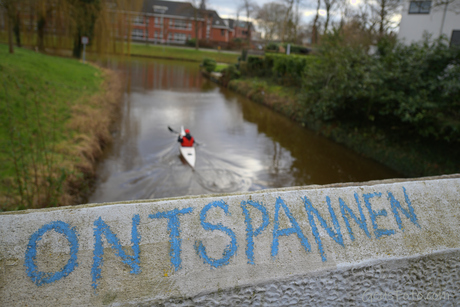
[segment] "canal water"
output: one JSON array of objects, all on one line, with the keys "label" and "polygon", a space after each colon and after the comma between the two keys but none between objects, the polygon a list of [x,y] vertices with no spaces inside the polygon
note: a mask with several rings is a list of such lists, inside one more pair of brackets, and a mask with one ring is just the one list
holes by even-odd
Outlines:
[{"label": "canal water", "polygon": [[[260,189],[346,182],[356,182],[397,177],[401,175],[380,164],[359,155],[306,129],[269,109],[217,85],[202,77],[197,63],[149,59],[132,58],[123,60],[111,58],[100,63],[105,66],[123,72],[126,78],[126,87],[120,118],[116,124],[113,143],[107,151],[97,170],[98,176],[94,191],[87,202],[94,203],[217,193],[253,191]],[[199,144],[196,148],[197,161],[194,170],[181,159],[176,135],[168,130],[168,126],[178,131],[182,125],[189,129]]]}]

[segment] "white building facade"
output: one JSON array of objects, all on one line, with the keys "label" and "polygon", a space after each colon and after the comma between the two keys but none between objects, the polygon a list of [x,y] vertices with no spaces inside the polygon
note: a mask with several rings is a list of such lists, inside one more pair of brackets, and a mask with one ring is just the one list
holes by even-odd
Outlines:
[{"label": "white building facade", "polygon": [[402,41],[408,44],[423,40],[425,33],[431,35],[431,39],[436,39],[443,35],[448,38],[450,45],[460,45],[460,0],[446,1],[441,4],[439,0],[435,1],[422,1],[404,0],[400,25],[400,29],[398,35],[398,40]]}]

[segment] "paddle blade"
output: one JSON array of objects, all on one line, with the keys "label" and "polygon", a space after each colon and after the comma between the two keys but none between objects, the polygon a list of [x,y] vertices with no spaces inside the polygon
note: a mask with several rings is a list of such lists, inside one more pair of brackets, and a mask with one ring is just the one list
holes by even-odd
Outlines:
[{"label": "paddle blade", "polygon": [[169,131],[173,132],[174,133],[180,133],[176,131],[169,126],[168,127]]}]

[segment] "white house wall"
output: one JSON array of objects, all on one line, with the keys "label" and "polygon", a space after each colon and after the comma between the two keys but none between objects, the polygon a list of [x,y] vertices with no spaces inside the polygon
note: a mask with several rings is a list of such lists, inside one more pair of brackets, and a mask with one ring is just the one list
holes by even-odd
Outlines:
[{"label": "white house wall", "polygon": [[408,44],[421,41],[424,37],[424,33],[426,32],[432,35],[431,39],[437,39],[442,34],[446,36],[450,42],[453,30],[460,30],[460,15],[453,12],[448,8],[445,14],[444,23],[443,25],[444,7],[432,7],[429,14],[409,14],[410,1],[405,1],[403,7],[399,33],[398,34],[398,40],[402,41]]}]

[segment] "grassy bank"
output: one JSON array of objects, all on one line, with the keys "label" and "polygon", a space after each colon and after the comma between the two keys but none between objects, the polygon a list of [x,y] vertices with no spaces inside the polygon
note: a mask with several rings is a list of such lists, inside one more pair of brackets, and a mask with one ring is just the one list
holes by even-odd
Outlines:
[{"label": "grassy bank", "polygon": [[7,46],[0,43],[0,123],[0,211],[77,204],[88,190],[88,182],[94,175],[95,163],[102,152],[102,148],[110,141],[109,127],[118,105],[121,85],[118,75],[75,60],[49,56],[16,47],[14,55],[8,54]]},{"label": "grassy bank", "polygon": [[293,87],[279,86],[268,79],[258,78],[244,78],[230,81],[229,88],[257,102],[265,105],[281,113],[324,136],[344,145],[361,154],[377,161],[409,177],[429,176],[456,173],[460,173],[460,148],[448,148],[442,142],[413,140],[402,140],[396,136],[397,133],[391,133],[375,128],[358,129],[338,121],[322,122],[305,114],[300,103],[301,98],[299,88]]},{"label": "grassy bank", "polygon": [[218,52],[213,50],[204,50],[202,49],[198,50],[191,48],[156,45],[149,44],[149,45],[133,43],[130,47],[130,52],[132,56],[141,56],[157,58],[183,60],[187,61],[202,62],[204,58],[211,58],[220,63],[236,63],[238,60],[239,53],[231,53],[222,51]]}]

